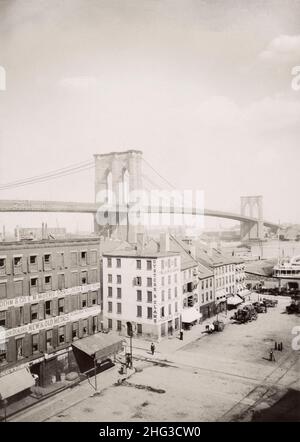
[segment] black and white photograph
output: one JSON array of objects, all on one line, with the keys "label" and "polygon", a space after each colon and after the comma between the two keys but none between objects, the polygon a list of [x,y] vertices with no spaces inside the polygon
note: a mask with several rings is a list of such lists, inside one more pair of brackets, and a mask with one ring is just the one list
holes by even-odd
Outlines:
[{"label": "black and white photograph", "polygon": [[153,437],[207,438],[200,432],[222,423],[231,438],[243,433],[224,423],[247,423],[253,429],[257,422],[300,422],[300,0],[0,0],[0,423],[51,423],[50,430],[59,423],[88,432],[93,426],[95,439]]}]

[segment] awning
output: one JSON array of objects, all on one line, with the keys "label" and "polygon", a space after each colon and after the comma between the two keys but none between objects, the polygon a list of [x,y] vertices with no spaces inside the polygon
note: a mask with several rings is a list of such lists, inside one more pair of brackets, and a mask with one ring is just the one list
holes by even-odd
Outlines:
[{"label": "awning", "polygon": [[191,323],[198,320],[202,317],[202,314],[198,311],[197,311],[195,307],[189,307],[191,308],[187,308],[183,309],[182,314],[182,322],[185,323]]},{"label": "awning", "polygon": [[227,305],[231,305],[235,306],[240,304],[244,301],[238,296],[234,295],[235,296],[231,296],[227,298]]},{"label": "awning", "polygon": [[218,290],[215,295],[215,304],[217,305],[222,302],[226,302],[226,291],[224,290]]},{"label": "awning", "polygon": [[87,355],[94,358],[100,362],[106,359],[119,352],[123,349],[123,339],[120,338],[120,336],[99,333],[94,335],[81,339],[72,343],[72,346],[83,352]]},{"label": "awning", "polygon": [[2,377],[0,377],[0,392],[2,399],[6,399],[20,392],[30,388],[35,385],[35,381],[28,368],[25,368],[18,370]]}]

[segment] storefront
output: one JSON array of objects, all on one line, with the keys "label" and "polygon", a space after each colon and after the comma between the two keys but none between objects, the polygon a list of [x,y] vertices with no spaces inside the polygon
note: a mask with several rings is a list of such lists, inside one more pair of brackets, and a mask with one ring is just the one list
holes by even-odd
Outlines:
[{"label": "storefront", "polygon": [[201,312],[199,312],[195,307],[192,307],[188,308],[184,308],[182,312],[182,325],[183,329],[189,329],[194,325],[198,323],[202,316]]}]

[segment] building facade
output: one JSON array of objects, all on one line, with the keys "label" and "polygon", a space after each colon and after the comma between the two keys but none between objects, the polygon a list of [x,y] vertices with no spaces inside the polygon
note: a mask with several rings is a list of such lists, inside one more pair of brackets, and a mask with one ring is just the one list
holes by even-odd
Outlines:
[{"label": "building facade", "polygon": [[2,332],[2,342],[0,346],[0,376],[8,375],[12,371],[25,366],[29,367],[31,372],[38,375],[40,384],[44,386],[59,379],[60,373],[72,370],[76,365],[73,357],[72,342],[95,333],[101,329],[99,262],[99,238],[94,238],[75,239],[7,242],[1,243],[0,258],[0,325]]},{"label": "building facade", "polygon": [[127,322],[131,322],[135,335],[157,340],[172,333],[180,328],[181,300],[180,255],[172,252],[155,252],[145,250],[133,250],[119,251],[103,254],[103,314],[104,326],[110,330],[118,331],[122,335],[127,335]]}]

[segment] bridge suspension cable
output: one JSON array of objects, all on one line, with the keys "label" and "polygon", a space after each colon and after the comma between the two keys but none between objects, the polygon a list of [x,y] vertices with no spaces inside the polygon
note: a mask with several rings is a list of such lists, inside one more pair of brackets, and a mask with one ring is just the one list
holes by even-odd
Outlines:
[{"label": "bridge suspension cable", "polygon": [[66,176],[67,176],[85,171],[94,168],[94,161],[87,161],[85,162],[77,163],[71,166],[66,167],[54,170],[50,172],[20,180],[18,180],[1,185],[0,186],[0,191],[14,188],[21,187],[32,184],[42,183],[48,181]]},{"label": "bridge suspension cable", "polygon": [[156,175],[160,177],[164,182],[168,184],[171,188],[176,189],[176,187],[160,174],[148,161],[143,158],[144,163],[156,173]]}]

